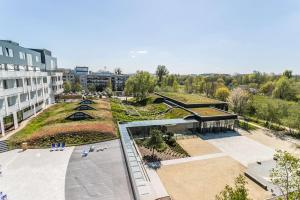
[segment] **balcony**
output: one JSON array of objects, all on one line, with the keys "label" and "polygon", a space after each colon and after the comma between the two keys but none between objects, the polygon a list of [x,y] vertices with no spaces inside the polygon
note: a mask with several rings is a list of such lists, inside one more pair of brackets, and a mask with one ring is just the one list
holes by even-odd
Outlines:
[{"label": "balcony", "polygon": [[17,87],[14,88],[4,89],[0,92],[0,97],[13,95],[17,95],[18,93],[22,93],[24,90],[24,88],[22,87],[15,88]]},{"label": "balcony", "polygon": [[47,72],[35,71],[10,71],[0,70],[0,77],[2,77],[6,79],[15,78],[32,77],[36,77],[47,76]]},{"label": "balcony", "polygon": [[25,101],[20,103],[20,109],[23,109],[29,106],[30,106],[30,101],[28,100]]}]

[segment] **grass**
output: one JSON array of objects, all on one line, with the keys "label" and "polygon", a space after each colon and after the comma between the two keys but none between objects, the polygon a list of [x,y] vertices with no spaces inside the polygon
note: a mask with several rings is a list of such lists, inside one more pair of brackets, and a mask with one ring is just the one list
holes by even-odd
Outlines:
[{"label": "grass", "polygon": [[229,114],[220,110],[212,108],[206,107],[202,107],[204,108],[191,108],[190,110],[200,115],[201,116],[222,116],[229,115]]},{"label": "grass", "polygon": [[[253,104],[255,109],[259,109],[257,108],[268,103],[269,103],[273,102],[277,104],[286,105],[287,109],[287,116],[282,116],[281,119],[282,125],[287,126],[289,118],[289,115],[290,117],[292,113],[299,113],[300,115],[300,103],[299,103],[292,101],[288,101],[279,99],[275,99],[270,97],[265,96],[255,95],[254,98],[254,102]],[[251,115],[253,116],[249,116],[252,121],[262,126],[266,126],[265,122],[256,118],[258,117],[255,115]],[[276,130],[283,130],[279,126],[273,125],[273,129]]]},{"label": "grass", "polygon": [[174,108],[170,109],[166,104],[162,103],[153,103],[155,99],[149,99],[144,103],[134,102],[136,101],[132,100],[128,103],[124,102],[122,103],[120,100],[116,99],[111,99],[111,107],[113,116],[116,121],[131,121],[146,120],[161,119],[165,119],[182,118],[190,114],[190,113],[182,109],[178,108]]},{"label": "grass", "polygon": [[160,94],[181,102],[183,103],[190,104],[203,104],[216,103],[220,103],[220,101],[213,99],[202,96],[195,94],[178,93],[166,92],[161,92]]},{"label": "grass", "polygon": [[247,131],[250,131],[258,129],[256,128],[258,127],[251,125],[253,124],[247,123],[249,122],[241,121],[239,119],[238,124],[239,128],[243,129]]},{"label": "grass", "polygon": [[94,119],[79,121],[75,121],[65,120],[66,117],[75,112],[74,108],[75,108],[80,104],[76,103],[58,103],[45,110],[36,117],[32,119],[29,124],[11,137],[8,142],[10,147],[18,147],[23,142],[27,142],[30,147],[46,147],[52,142],[60,142],[64,141],[67,145],[72,145],[89,143],[116,138],[115,130],[115,126],[112,119],[109,102],[105,100],[99,100],[94,104],[90,105],[97,110],[90,110],[82,111],[94,117]]}]

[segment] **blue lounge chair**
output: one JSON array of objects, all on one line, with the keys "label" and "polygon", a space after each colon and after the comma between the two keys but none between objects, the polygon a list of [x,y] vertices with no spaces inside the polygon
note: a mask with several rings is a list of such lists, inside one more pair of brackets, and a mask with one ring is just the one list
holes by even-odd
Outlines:
[{"label": "blue lounge chair", "polygon": [[61,147],[60,151],[63,151],[65,147],[65,143],[63,142],[61,143]]},{"label": "blue lounge chair", "polygon": [[53,143],[52,142],[50,151],[55,151],[55,143]]},{"label": "blue lounge chair", "polygon": [[0,200],[7,200],[7,195],[1,192],[0,193]]},{"label": "blue lounge chair", "polygon": [[57,152],[60,148],[60,145],[62,144],[58,143],[57,144],[56,150]]},{"label": "blue lounge chair", "polygon": [[82,153],[82,157],[84,157],[88,156],[89,151],[85,149],[84,149]]}]

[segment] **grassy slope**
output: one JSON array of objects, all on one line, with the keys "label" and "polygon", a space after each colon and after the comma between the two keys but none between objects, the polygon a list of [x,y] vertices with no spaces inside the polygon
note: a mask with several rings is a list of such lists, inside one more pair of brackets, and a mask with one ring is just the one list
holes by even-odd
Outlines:
[{"label": "grassy slope", "polygon": [[115,137],[115,128],[112,119],[109,102],[102,101],[91,106],[98,110],[84,111],[95,118],[91,120],[77,121],[71,121],[65,120],[66,117],[75,112],[74,110],[78,105],[78,103],[59,103],[45,110],[36,117],[32,119],[30,123],[24,128],[19,131],[9,139],[10,146],[18,146],[21,142],[26,141],[32,146],[45,146],[49,145],[49,142],[64,141],[70,144],[84,144],[82,143],[101,141],[101,140]]}]

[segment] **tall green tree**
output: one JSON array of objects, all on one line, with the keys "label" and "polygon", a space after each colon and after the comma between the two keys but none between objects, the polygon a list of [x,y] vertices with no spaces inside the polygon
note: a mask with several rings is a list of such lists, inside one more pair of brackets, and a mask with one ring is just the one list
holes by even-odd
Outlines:
[{"label": "tall green tree", "polygon": [[292,70],[286,70],[283,72],[283,76],[287,77],[288,79],[292,78]]},{"label": "tall green tree", "polygon": [[94,84],[88,84],[88,88],[87,86],[89,92],[96,92],[96,85]]},{"label": "tall green tree", "polygon": [[216,195],[216,200],[250,200],[250,198],[248,196],[248,191],[246,187],[247,182],[246,181],[244,176],[240,175],[235,179],[235,182],[234,187],[232,187],[228,185],[225,186],[224,190],[219,193],[221,194]]},{"label": "tall green tree", "polygon": [[72,87],[70,81],[67,81],[63,83],[64,92],[67,93],[69,93],[71,91]]},{"label": "tall green tree", "polygon": [[137,71],[137,73],[129,78],[126,82],[125,85],[125,91],[126,95],[132,95],[139,101],[144,100],[147,96],[149,93],[153,92],[155,84],[154,78],[149,72],[143,71]]},{"label": "tall green tree", "polygon": [[158,84],[161,85],[162,81],[164,76],[168,75],[169,72],[167,68],[165,67],[167,66],[162,65],[158,65],[157,69],[156,70],[156,74],[158,78]]},{"label": "tall green tree", "polygon": [[222,101],[227,101],[228,96],[229,98],[230,93],[229,89],[225,86],[221,87],[220,87],[216,90],[215,97]]},{"label": "tall green tree", "polygon": [[154,150],[160,151],[158,150],[164,150],[166,147],[166,145],[164,141],[162,136],[162,132],[158,129],[152,129],[150,132],[150,138],[147,139],[145,144],[150,148],[152,149],[152,157],[154,157]]},{"label": "tall green tree", "polygon": [[287,77],[283,76],[276,82],[275,87],[275,88],[272,93],[273,97],[283,99],[290,100],[294,100],[296,97],[295,92],[291,86],[291,82]]}]

